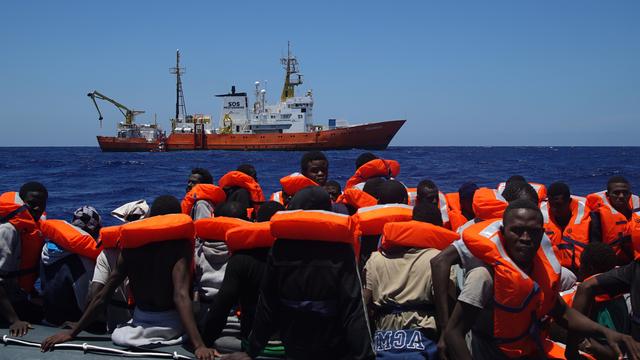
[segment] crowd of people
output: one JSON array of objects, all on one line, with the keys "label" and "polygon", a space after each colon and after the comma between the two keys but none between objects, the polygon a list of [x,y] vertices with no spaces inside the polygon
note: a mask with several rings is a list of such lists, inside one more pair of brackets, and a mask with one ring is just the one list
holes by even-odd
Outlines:
[{"label": "crowd of people", "polygon": [[126,347],[150,347],[183,344],[199,359],[366,359],[616,359],[640,359],[640,282],[634,281],[640,270],[640,200],[623,176],[610,177],[605,190],[582,197],[571,193],[568,183],[537,184],[515,174],[495,188],[480,187],[468,181],[457,192],[444,194],[432,180],[424,179],[414,189],[399,181],[400,163],[365,152],[355,160],[355,171],[344,186],[329,179],[329,161],[322,152],[313,151],[303,154],[299,171],[280,178],[281,190],[265,199],[254,166],[244,163],[215,182],[208,169],[192,169],[182,201],[170,195],[157,196],[150,206],[143,200],[128,202],[110,213],[123,224],[104,228],[99,212],[88,204],[77,209],[69,221],[46,218],[47,188],[39,182],[27,182],[17,191],[0,194],[0,323],[5,322],[11,336],[23,336],[36,324],[61,327],[61,332],[42,340],[41,351],[51,351],[57,344],[74,339],[82,331],[110,333],[114,344]]}]

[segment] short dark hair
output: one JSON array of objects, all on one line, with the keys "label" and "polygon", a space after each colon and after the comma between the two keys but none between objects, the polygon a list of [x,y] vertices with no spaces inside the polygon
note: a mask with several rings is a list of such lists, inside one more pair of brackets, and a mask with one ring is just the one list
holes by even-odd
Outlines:
[{"label": "short dark hair", "polygon": [[285,210],[285,207],[281,203],[274,201],[268,201],[263,203],[260,207],[257,212],[256,218],[256,222],[262,222],[269,221],[274,214],[279,211]]},{"label": "short dark hair", "polygon": [[429,223],[438,226],[442,226],[443,224],[442,216],[440,211],[436,205],[432,203],[421,202],[416,205],[413,209],[413,214],[412,216],[413,220]]},{"label": "short dark hair", "polygon": [[333,180],[329,180],[325,183],[325,187],[332,186],[337,188],[340,193],[341,191],[341,186],[337,181]]},{"label": "short dark hair", "polygon": [[308,163],[312,161],[318,160],[322,160],[327,161],[327,165],[328,165],[328,161],[325,155],[320,151],[309,151],[304,154],[301,159],[300,166],[301,172],[306,172],[308,168]]},{"label": "short dark hair", "polygon": [[503,217],[503,223],[507,221],[508,216],[513,212],[517,210],[524,209],[535,210],[542,222],[543,217],[542,213],[538,207],[537,202],[533,202],[528,199],[523,198],[519,198],[510,202],[504,212]]},{"label": "short dark hair", "polygon": [[375,177],[370,179],[366,181],[363,187],[363,191],[377,199],[379,196],[381,186],[387,181],[383,178],[379,177]]},{"label": "short dark hair", "polygon": [[617,258],[613,249],[607,244],[600,242],[592,242],[585,247],[580,257],[580,269],[585,270],[588,268],[586,276],[590,276],[595,274],[607,272],[615,267],[617,263]]},{"label": "short dark hair", "polygon": [[425,179],[425,180],[420,181],[416,188],[416,195],[418,199],[422,199],[427,188],[428,189],[432,189],[439,190],[437,186],[433,181],[429,179]]},{"label": "short dark hair", "polygon": [[48,192],[45,186],[39,182],[33,181],[26,183],[22,185],[19,191],[19,196],[22,200],[23,199],[25,198],[27,193],[30,192],[40,192],[44,194],[45,198],[48,198]]},{"label": "short dark hair", "polygon": [[472,200],[474,195],[478,188],[478,187],[475,183],[471,182],[466,182],[459,187],[458,191],[460,200],[464,200],[467,199]]},{"label": "short dark hair", "polygon": [[357,158],[355,162],[356,170],[360,168],[363,165],[373,160],[378,159],[378,157],[372,153],[370,152],[367,152],[360,154]]},{"label": "short dark hair", "polygon": [[201,183],[206,184],[213,184],[213,178],[210,172],[203,168],[201,168],[197,167],[199,168],[194,168],[191,170],[191,174],[196,174],[201,175],[202,179]]},{"label": "short dark hair", "polygon": [[238,171],[250,176],[255,179],[257,179],[257,172],[254,166],[250,164],[242,164],[237,167],[236,171]]},{"label": "short dark hair", "polygon": [[234,201],[227,201],[217,205],[214,210],[214,216],[217,217],[223,216],[225,217],[236,218],[240,219],[247,220],[247,209],[244,203]]},{"label": "short dark hair", "polygon": [[505,184],[508,184],[512,182],[527,182],[525,178],[521,175],[516,175],[513,175],[508,178]]},{"label": "short dark hair", "polygon": [[395,180],[388,180],[381,184],[379,189],[378,204],[403,203],[407,204],[408,195],[406,187],[400,182]]},{"label": "short dark hair", "polygon": [[181,205],[178,199],[171,195],[161,195],[156,198],[153,202],[150,209],[149,215],[150,217],[154,216],[170,214],[177,214],[181,213]]},{"label": "short dark hair", "polygon": [[551,197],[562,196],[563,199],[566,200],[570,199],[571,195],[569,186],[566,183],[562,182],[555,182],[550,185],[549,186],[547,192],[548,197]]},{"label": "short dark hair", "polygon": [[524,199],[528,200],[537,204],[539,201],[538,195],[534,188],[529,184],[525,182],[515,181],[508,184],[507,185],[502,195],[507,202],[511,202],[518,199]]},{"label": "short dark hair", "polygon": [[614,184],[623,183],[629,185],[630,185],[630,183],[625,177],[620,175],[618,175],[610,177],[607,183],[607,190],[609,190],[611,185]]},{"label": "short dark hair", "polygon": [[329,195],[321,186],[309,186],[297,192],[289,202],[287,209],[292,210],[321,210],[332,211],[332,203]]}]

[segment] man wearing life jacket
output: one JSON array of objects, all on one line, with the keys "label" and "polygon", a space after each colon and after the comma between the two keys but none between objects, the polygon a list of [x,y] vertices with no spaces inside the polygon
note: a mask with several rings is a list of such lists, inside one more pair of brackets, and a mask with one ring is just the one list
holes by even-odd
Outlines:
[{"label": "man wearing life jacket", "polygon": [[[187,184],[185,197],[182,202],[183,212],[191,216],[195,220],[213,217],[215,206],[226,200],[226,195],[222,197],[224,191],[213,184],[213,178],[207,169],[201,168],[193,168],[189,177]],[[205,184],[197,189],[193,188],[200,184]]]},{"label": "man wearing life jacket", "polygon": [[237,169],[226,174],[218,182],[223,189],[226,195],[226,201],[234,201],[244,204],[249,214],[251,214],[258,209],[260,204],[265,200],[262,190],[257,179],[257,173],[254,167],[249,164],[241,164]]},{"label": "man wearing life jacket", "polygon": [[547,194],[547,190],[545,185],[538,183],[532,182],[528,182],[523,176],[519,175],[512,175],[506,182],[502,182],[498,184],[497,189],[501,194],[504,191],[509,183],[514,181],[517,182],[526,182],[534,188],[537,193],[540,202],[546,199]]},{"label": "man wearing life jacket", "polygon": [[156,198],[151,207],[150,218],[123,225],[120,230],[119,245],[123,248],[116,266],[103,289],[92,299],[78,323],[70,330],[60,332],[44,340],[41,345],[42,351],[52,350],[55,344],[72,340],[91,323],[95,316],[107,303],[115,289],[120,285],[128,275],[136,303],[136,309],[133,314],[133,319],[113,332],[112,339],[116,345],[128,347],[134,346],[169,345],[181,343],[183,333],[189,337],[197,359],[213,360],[214,350],[206,347],[198,331],[193,314],[190,296],[191,278],[190,264],[193,258],[193,240],[195,233],[193,223],[188,216],[181,214],[180,202],[173,196],[166,195]]},{"label": "man wearing life jacket", "polygon": [[288,206],[291,211],[278,212],[271,220],[271,234],[277,237],[267,261],[267,267],[246,352],[250,358],[256,358],[274,332],[278,331],[284,345],[287,359],[375,359],[361,292],[361,284],[357,270],[353,247],[355,236],[355,229],[348,216],[331,212],[331,201],[329,195],[320,187],[308,187],[295,195]]},{"label": "man wearing life jacket", "polygon": [[[449,356],[455,359],[472,359],[564,359],[563,348],[547,339],[547,332],[543,321],[549,316],[573,331],[596,337],[605,338],[609,346],[615,347],[626,346],[632,358],[640,355],[640,347],[629,336],[618,333],[594,322],[580,313],[567,306],[558,293],[562,276],[561,267],[554,254],[549,239],[544,235],[543,218],[537,204],[526,200],[516,200],[509,204],[502,219],[473,224],[464,231],[463,238],[468,249],[484,263],[482,276],[475,277],[474,284],[466,281],[445,332],[445,339]],[[465,334],[472,330],[471,353],[466,345]]]},{"label": "man wearing life jacket", "polygon": [[[47,189],[41,184],[37,182],[28,182],[21,187],[19,193],[10,192],[0,195],[0,321],[7,321],[10,325],[10,336],[24,336],[30,328],[30,322],[39,322],[42,318],[42,308],[29,301],[29,294],[20,283],[23,275],[36,273],[39,269],[39,260],[41,249],[40,237],[36,237],[38,222],[45,211],[48,195]],[[25,264],[27,259],[34,262]]]},{"label": "man wearing life jacket", "polygon": [[431,180],[427,179],[421,181],[416,188],[415,204],[422,203],[424,202],[433,204],[440,209],[444,227],[451,229],[451,224],[449,214],[449,206],[445,195],[439,191],[438,186]]},{"label": "man wearing life jacket", "polygon": [[301,160],[300,166],[301,174],[307,177],[313,181],[320,186],[324,186],[328,178],[329,174],[329,163],[327,158],[322,152],[318,151],[311,151],[304,154]]},{"label": "man wearing life jacket", "polygon": [[353,176],[349,178],[345,186],[345,189],[354,188],[362,189],[366,181],[375,178],[380,178],[384,180],[388,180],[393,179],[398,176],[400,170],[400,166],[398,162],[394,160],[389,160],[381,159],[370,153],[367,153],[360,155],[356,161],[356,170]]},{"label": "man wearing life jacket", "polygon": [[459,227],[476,217],[473,208],[473,198],[478,186],[474,183],[469,182],[462,184],[456,193],[446,193],[447,204],[449,207],[449,216],[452,230],[457,231]]},{"label": "man wearing life jacket", "polygon": [[607,183],[607,190],[600,192],[588,195],[587,199],[587,203],[591,210],[591,219],[589,231],[589,235],[590,241],[596,241],[603,242],[610,245],[614,250],[618,257],[618,265],[624,265],[629,263],[634,258],[629,229],[629,222],[635,209],[640,207],[640,197],[631,193],[631,186],[628,180],[621,176],[612,176]]},{"label": "man wearing life jacket", "polygon": [[571,270],[576,273],[580,265],[580,255],[585,246],[589,243],[589,210],[586,204],[586,199],[577,197],[572,197],[568,185],[561,182],[555,182],[550,185],[548,191],[548,200],[541,203],[540,207],[543,214],[544,220],[545,231],[551,240],[561,265]]},{"label": "man wearing life jacket", "polygon": [[[269,230],[268,221],[278,211],[285,210],[281,203],[270,201],[263,204],[258,211],[256,219],[257,223],[251,223],[239,226],[227,231],[226,240],[228,247],[232,250],[232,254],[227,264],[223,282],[218,292],[213,298],[204,324],[203,337],[206,344],[211,347],[215,346],[216,350],[221,353],[246,349],[246,343],[253,324],[259,292],[266,269],[267,257],[274,240]],[[227,321],[230,312],[236,304],[240,305],[240,337],[241,346],[234,344],[236,339],[220,338]],[[265,356],[279,356],[283,355],[282,345],[267,345]]]},{"label": "man wearing life jacket", "polygon": [[44,310],[45,320],[49,323],[57,326],[67,321],[78,321],[86,305],[90,282],[93,276],[96,258],[101,251],[96,248],[96,243],[102,224],[102,219],[96,209],[90,206],[84,206],[74,211],[70,224],[59,220],[47,220],[42,222],[41,230],[47,240],[42,250],[42,261],[41,284],[43,290]]},{"label": "man wearing life jacket", "polygon": [[440,210],[431,202],[423,202],[416,205],[413,210],[413,220],[404,222],[392,222],[385,225],[380,251],[372,254],[366,264],[366,283],[363,292],[365,302],[373,315],[376,330],[374,340],[377,357],[382,358],[402,356],[406,359],[436,359],[437,332],[432,288],[430,260],[458,237],[456,233],[443,227]]}]

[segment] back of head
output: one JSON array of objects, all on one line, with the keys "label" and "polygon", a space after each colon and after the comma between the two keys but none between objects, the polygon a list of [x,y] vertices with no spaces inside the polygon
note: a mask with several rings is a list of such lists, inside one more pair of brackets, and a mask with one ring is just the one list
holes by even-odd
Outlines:
[{"label": "back of head", "polygon": [[337,192],[341,192],[341,186],[337,181],[333,180],[329,180],[325,183],[325,187],[334,187],[339,191]]},{"label": "back of head", "polygon": [[285,210],[284,206],[278,202],[274,201],[268,201],[263,203],[260,207],[257,212],[256,219],[257,222],[262,222],[269,221],[274,214],[279,211]]},{"label": "back of head", "polygon": [[438,226],[442,226],[443,224],[442,217],[439,209],[433,203],[427,202],[423,202],[418,204],[413,208],[413,212],[412,216],[413,220],[429,223]]},{"label": "back of head", "polygon": [[618,175],[610,177],[607,183],[607,190],[610,190],[612,184],[620,184],[618,183],[626,184],[630,186],[630,185],[629,181],[623,176]]},{"label": "back of head", "polygon": [[421,181],[420,181],[416,188],[416,203],[423,202],[426,200],[430,202],[438,202],[439,190],[436,184],[432,180],[426,179]]},{"label": "back of head", "polygon": [[84,206],[74,211],[72,219],[71,224],[78,227],[82,229],[94,237],[97,237],[102,226],[101,217],[97,210],[91,206]]},{"label": "back of head", "polygon": [[507,185],[512,182],[527,182],[525,178],[521,175],[513,175],[509,177],[506,182],[505,185]]},{"label": "back of head", "polygon": [[510,203],[515,200],[520,199],[524,199],[533,202],[537,204],[539,201],[538,195],[534,188],[529,184],[525,182],[519,181],[515,181],[508,184],[507,185],[502,195],[506,201]]},{"label": "back of head", "polygon": [[214,210],[215,217],[220,217],[220,216],[240,219],[247,220],[247,207],[243,203],[235,201],[226,201],[216,206]]},{"label": "back of head", "polygon": [[571,193],[570,194],[570,189],[568,185],[562,182],[554,182],[548,187],[547,192],[548,197],[550,198],[558,196],[562,196],[563,199],[566,200],[570,199]]},{"label": "back of head", "polygon": [[373,160],[378,159],[378,157],[372,153],[368,152],[365,152],[358,156],[355,162],[356,170],[360,168],[360,167],[368,162]]},{"label": "back of head", "polygon": [[478,188],[478,187],[475,183],[471,182],[466,182],[459,187],[458,191],[460,200],[463,201],[467,200],[472,201],[473,197],[473,196]]},{"label": "back of head", "polygon": [[47,197],[48,199],[48,192],[45,186],[39,182],[31,181],[33,182],[28,182],[22,185],[19,191],[19,195],[21,199],[25,199],[27,193],[32,192],[38,192],[43,194],[46,200]]},{"label": "back of head", "polygon": [[321,210],[332,211],[332,206],[330,195],[321,187],[317,186],[310,186],[298,191],[290,201],[287,208],[289,210]]},{"label": "back of head", "polygon": [[366,181],[363,187],[363,191],[368,194],[377,199],[379,196],[382,185],[387,181],[383,178],[377,177],[370,179]]},{"label": "back of head", "polygon": [[579,272],[580,280],[583,280],[593,275],[606,272],[614,268],[617,262],[617,258],[615,253],[611,246],[601,242],[592,242],[585,247],[581,255]]},{"label": "back of head", "polygon": [[236,170],[250,176],[255,180],[257,181],[257,172],[254,166],[250,164],[242,164],[238,166]]},{"label": "back of head", "polygon": [[519,198],[511,201],[505,210],[503,216],[503,222],[506,227],[506,224],[510,219],[512,213],[518,210],[525,209],[531,210],[535,211],[538,215],[542,224],[543,216],[536,202],[532,202],[531,200],[523,198]]},{"label": "back of head", "polygon": [[408,196],[406,188],[403,184],[398,181],[394,180],[388,180],[381,185],[378,200],[378,204],[389,204],[393,203],[406,204],[408,200]]},{"label": "back of head", "polygon": [[302,173],[304,173],[307,171],[309,162],[317,160],[323,160],[328,162],[328,160],[324,154],[322,152],[318,151],[309,151],[302,156],[300,164],[300,168]]},{"label": "back of head", "polygon": [[171,195],[161,195],[154,200],[151,206],[149,214],[150,217],[154,216],[170,214],[177,214],[181,213],[181,205],[178,199]]},{"label": "back of head", "polygon": [[206,184],[213,184],[213,178],[209,171],[203,168],[195,168],[191,170],[191,174],[196,174],[201,176],[202,178],[201,183]]}]

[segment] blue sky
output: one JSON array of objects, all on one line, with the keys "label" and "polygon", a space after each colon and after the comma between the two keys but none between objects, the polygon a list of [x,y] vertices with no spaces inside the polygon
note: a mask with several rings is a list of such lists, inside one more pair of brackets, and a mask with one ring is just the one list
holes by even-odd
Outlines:
[{"label": "blue sky", "polygon": [[165,130],[175,108],[174,78],[168,73],[175,60],[175,49],[180,49],[187,72],[183,78],[187,112],[212,114],[217,122],[221,106],[214,94],[227,92],[232,84],[242,91],[252,92],[254,80],[267,80],[270,101],[278,98],[283,76],[279,60],[290,40],[306,80],[301,90],[313,89],[317,124],[335,116],[356,123],[402,118],[409,119],[391,145],[640,145],[640,2],[634,0],[606,1],[350,1],[257,1],[23,1],[4,1],[0,13],[0,146],[45,146],[96,145],[96,134],[112,135],[121,115],[112,107],[102,102],[105,121],[100,129],[95,109],[85,94],[95,89],[133,108],[147,111],[138,121],[151,122],[155,115]]}]

